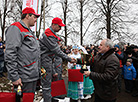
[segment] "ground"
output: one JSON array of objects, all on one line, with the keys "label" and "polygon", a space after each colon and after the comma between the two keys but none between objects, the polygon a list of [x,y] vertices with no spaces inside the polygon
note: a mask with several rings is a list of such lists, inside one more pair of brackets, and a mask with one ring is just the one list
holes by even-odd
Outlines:
[{"label": "ground", "polygon": [[[132,95],[135,91],[135,90],[131,93],[127,93],[125,92],[123,78],[122,81],[122,89],[121,93],[118,93],[117,102],[138,102],[138,97],[132,97]],[[7,78],[7,73],[4,73],[4,74],[6,77],[0,78],[0,92],[6,91],[7,92],[12,92],[12,84],[11,83]],[[42,98],[42,93],[39,91],[35,92],[37,93],[35,96],[35,102],[40,102],[40,101]],[[65,80],[66,89],[67,89],[68,77],[67,75],[63,75],[63,79]],[[94,102],[94,96],[93,98],[86,100],[82,100],[82,102]],[[71,102],[74,102],[72,99]]]}]

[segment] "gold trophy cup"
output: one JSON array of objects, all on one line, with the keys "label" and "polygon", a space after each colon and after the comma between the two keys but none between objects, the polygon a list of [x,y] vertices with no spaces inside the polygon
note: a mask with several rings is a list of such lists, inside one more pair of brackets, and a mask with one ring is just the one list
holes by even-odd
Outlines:
[{"label": "gold trophy cup", "polygon": [[90,54],[86,54],[82,53],[81,56],[81,58],[83,61],[84,62],[82,67],[80,71],[82,73],[84,73],[84,71],[88,71],[86,64],[88,63],[90,56]]}]

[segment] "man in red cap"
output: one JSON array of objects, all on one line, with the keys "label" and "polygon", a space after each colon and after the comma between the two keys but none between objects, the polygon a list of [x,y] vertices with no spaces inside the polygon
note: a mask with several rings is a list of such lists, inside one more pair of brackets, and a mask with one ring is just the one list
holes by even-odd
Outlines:
[{"label": "man in red cap", "polygon": [[11,24],[6,31],[6,44],[5,57],[6,67],[8,71],[9,77],[15,87],[16,86],[21,85],[22,87],[22,91],[25,92],[35,92],[36,84],[37,80],[39,79],[39,75],[40,69],[39,64],[40,54],[39,43],[36,36],[30,28],[30,27],[34,26],[37,19],[40,15],[36,13],[34,9],[29,7],[27,7],[22,11],[21,20],[21,21]]},{"label": "man in red cap", "polygon": [[46,71],[45,75],[47,76],[45,77],[43,77],[41,81],[42,81],[42,87],[44,102],[51,102],[51,97],[52,99],[51,92],[51,84],[52,76],[53,64],[53,60],[55,57],[55,55],[67,60],[67,61],[74,62],[75,62],[75,59],[73,58],[71,58],[64,53],[63,52],[60,48],[58,44],[58,36],[56,35],[56,31],[57,32],[61,30],[61,27],[65,26],[65,24],[63,24],[61,19],[57,17],[52,20],[52,22],[51,27],[45,30],[45,32],[43,33],[41,38],[40,39],[41,56],[41,65]]}]

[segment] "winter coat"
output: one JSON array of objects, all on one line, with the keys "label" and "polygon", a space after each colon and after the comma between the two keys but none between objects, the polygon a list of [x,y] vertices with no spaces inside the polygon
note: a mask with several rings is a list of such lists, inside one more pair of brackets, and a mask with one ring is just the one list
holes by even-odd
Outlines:
[{"label": "winter coat", "polygon": [[118,78],[120,65],[119,64],[119,60],[115,54],[114,55],[114,50],[116,49],[111,49],[104,54],[105,55],[100,54],[100,53],[95,56],[94,61],[94,66],[92,70],[92,72],[91,72],[89,77],[93,80],[95,89],[95,93],[101,98],[105,100],[111,100],[116,99],[118,91],[118,87],[117,78]]},{"label": "winter coat", "polygon": [[136,71],[132,63],[130,66],[128,66],[124,65],[123,68],[123,73],[124,79],[133,80],[133,78],[136,78]]},{"label": "winter coat", "polygon": [[53,70],[49,68],[52,68],[47,66],[52,66],[53,61],[52,61],[55,57],[55,55],[67,60],[67,61],[71,61],[71,58],[64,53],[60,48],[58,44],[58,37],[55,33],[51,27],[47,29],[46,29],[44,33],[43,32],[42,36],[39,41],[40,41],[41,55],[41,65],[44,67],[46,67],[46,69]]}]

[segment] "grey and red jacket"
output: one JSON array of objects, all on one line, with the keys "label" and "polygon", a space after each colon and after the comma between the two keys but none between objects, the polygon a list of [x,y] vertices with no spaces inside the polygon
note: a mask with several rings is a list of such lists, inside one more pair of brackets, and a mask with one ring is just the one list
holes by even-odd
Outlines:
[{"label": "grey and red jacket", "polygon": [[[56,55],[62,58],[68,60],[66,61],[71,61],[71,58],[64,53],[63,52],[60,48],[58,44],[58,37],[52,29],[51,27],[47,29],[46,29],[44,33],[43,33],[41,38],[39,39],[40,43],[41,53],[41,65],[43,66],[47,66],[51,63],[48,62],[50,62],[54,59],[55,55]],[[49,68],[51,67],[46,67]]]},{"label": "grey and red jacket", "polygon": [[6,44],[5,57],[6,67],[8,71],[9,77],[10,80],[14,82],[20,78],[22,79],[22,82],[28,82],[35,81],[39,78],[40,66],[40,51],[39,42],[36,37],[33,33],[31,29],[27,28],[27,26],[22,22],[24,21],[19,21],[21,22],[16,22],[12,24],[11,25],[6,31]]}]

